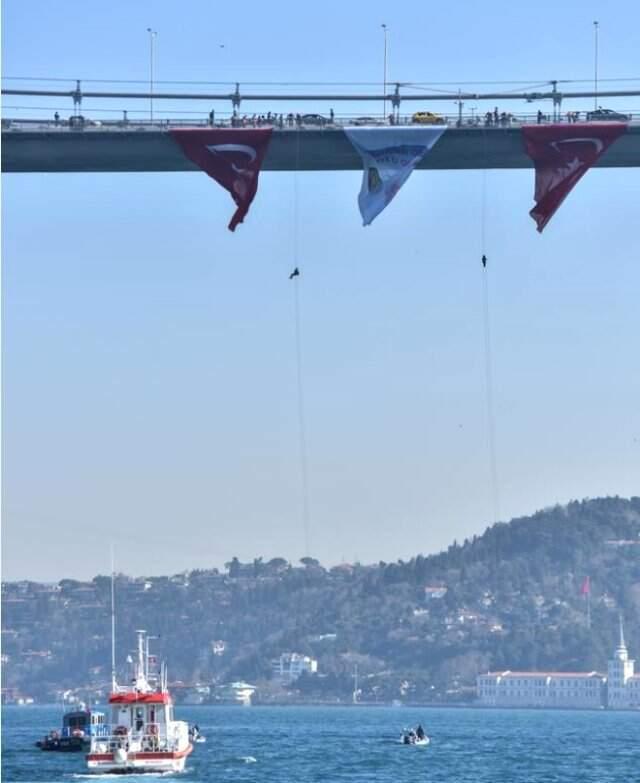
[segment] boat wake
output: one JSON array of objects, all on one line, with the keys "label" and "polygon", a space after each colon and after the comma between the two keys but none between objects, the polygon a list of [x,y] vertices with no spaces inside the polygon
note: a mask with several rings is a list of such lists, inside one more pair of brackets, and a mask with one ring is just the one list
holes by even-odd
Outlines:
[{"label": "boat wake", "polygon": [[129,777],[137,779],[142,777],[147,778],[159,778],[177,774],[171,770],[161,772],[146,772],[142,771],[128,772],[113,772],[75,773],[71,775],[72,778],[79,779],[87,779],[91,780],[102,779],[125,779]]}]

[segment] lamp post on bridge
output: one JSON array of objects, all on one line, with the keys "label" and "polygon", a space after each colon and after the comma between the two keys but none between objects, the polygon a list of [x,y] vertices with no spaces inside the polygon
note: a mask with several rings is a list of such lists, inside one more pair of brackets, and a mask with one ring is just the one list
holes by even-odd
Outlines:
[{"label": "lamp post on bridge", "polygon": [[598,36],[599,24],[598,20],[593,22],[594,28],[594,102],[594,110],[598,109]]},{"label": "lamp post on bridge", "polygon": [[150,122],[153,123],[153,89],[154,75],[153,71],[154,65],[154,40],[158,32],[149,27],[148,26],[147,31],[149,35],[150,57],[150,76],[149,80],[150,84]]},{"label": "lamp post on bridge", "polygon": [[384,50],[383,93],[383,120],[386,119],[386,96],[387,74],[387,25],[383,23],[381,26],[383,30],[384,40]]}]

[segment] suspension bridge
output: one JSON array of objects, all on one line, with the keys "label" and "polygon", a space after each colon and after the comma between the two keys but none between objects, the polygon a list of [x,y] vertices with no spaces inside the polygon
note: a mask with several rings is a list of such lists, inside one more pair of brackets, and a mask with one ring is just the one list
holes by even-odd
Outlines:
[{"label": "suspension bridge", "polygon": [[[73,102],[73,114],[65,119],[2,118],[2,171],[8,173],[53,172],[160,172],[196,170],[167,132],[173,127],[201,127],[209,123],[221,127],[256,124],[256,115],[241,115],[245,103],[256,102],[263,106],[277,103],[355,104],[367,102],[386,107],[380,115],[358,117],[341,114],[327,118],[317,114],[297,115],[294,125],[291,115],[274,114],[269,123],[275,130],[262,168],[266,171],[361,171],[362,162],[344,133],[344,125],[412,124],[414,115],[402,113],[404,106],[428,101],[453,102],[458,106],[451,115],[436,115],[436,121],[446,122],[450,128],[432,152],[417,165],[424,169],[499,169],[530,168],[532,164],[523,147],[520,125],[540,121],[540,114],[502,113],[499,121],[486,123],[482,114],[463,114],[463,106],[474,100],[501,104],[505,101],[552,101],[553,113],[543,115],[542,121],[560,121],[564,100],[640,97],[640,90],[561,92],[554,81],[552,90],[533,92],[506,92],[402,93],[399,84],[390,93],[242,93],[238,85],[230,92],[207,93],[100,91],[83,91],[79,81],[72,90],[2,89],[2,95],[27,98],[68,99]],[[601,167],[640,167],[640,111],[625,114],[630,119],[627,133],[603,155],[597,165]],[[96,120],[81,114],[84,100],[150,101],[150,121],[130,120],[125,110],[121,120]],[[229,102],[232,112],[222,112],[208,121],[163,119],[157,103],[161,101]],[[581,112],[582,119],[597,118],[598,112]]]}]

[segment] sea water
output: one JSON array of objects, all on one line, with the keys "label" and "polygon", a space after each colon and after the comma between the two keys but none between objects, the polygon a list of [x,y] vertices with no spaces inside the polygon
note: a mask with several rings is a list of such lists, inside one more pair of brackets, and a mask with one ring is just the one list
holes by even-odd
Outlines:
[{"label": "sea water", "polygon": [[[320,708],[316,707],[176,707],[176,717],[198,725],[207,742],[195,745],[180,783],[300,783],[358,781],[365,783],[441,783],[550,783],[572,781],[579,783],[640,783],[640,712],[509,710],[351,707]],[[83,754],[45,753],[34,747],[34,742],[61,723],[61,710],[49,707],[5,707],[2,719],[2,779],[7,783],[76,783],[101,776],[87,775]],[[421,722],[432,742],[426,747],[403,746],[399,740],[402,729]],[[118,783],[142,779],[138,776],[107,776]],[[145,782],[160,776],[146,775]]]}]

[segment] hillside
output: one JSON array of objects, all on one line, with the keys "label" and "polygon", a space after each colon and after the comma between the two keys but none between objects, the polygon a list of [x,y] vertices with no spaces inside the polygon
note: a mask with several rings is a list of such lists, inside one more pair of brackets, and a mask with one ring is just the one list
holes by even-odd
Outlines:
[{"label": "hillside", "polygon": [[[241,678],[258,683],[262,700],[288,697],[271,678],[271,660],[290,650],[318,658],[318,675],[302,676],[288,698],[349,699],[353,686],[352,674],[357,663],[362,700],[442,701],[468,698],[478,672],[489,669],[603,670],[617,636],[617,613],[624,612],[629,652],[640,658],[640,497],[584,500],[492,526],[471,540],[453,544],[441,554],[392,563],[342,565],[326,569],[310,557],[295,565],[280,558],[243,564],[234,559],[224,572],[200,570],[168,577],[117,577],[118,631],[118,661],[125,659],[138,627],[160,636],[156,651],[169,661],[171,679],[189,683],[223,682]],[[109,577],[100,575],[88,583],[65,579],[53,586],[31,582],[3,583],[2,597],[3,686],[6,695],[18,693],[51,700],[56,690],[82,688],[95,694],[107,686],[110,654]],[[586,600],[580,589],[588,575],[591,583],[591,629],[587,627]]]}]

